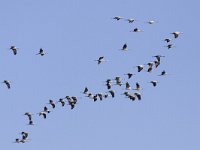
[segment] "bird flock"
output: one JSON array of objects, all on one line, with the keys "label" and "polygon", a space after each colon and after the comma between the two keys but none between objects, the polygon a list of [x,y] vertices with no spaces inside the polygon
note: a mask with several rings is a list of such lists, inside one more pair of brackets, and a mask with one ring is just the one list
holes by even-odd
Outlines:
[{"label": "bird flock", "polygon": [[[140,72],[145,71],[149,73],[150,73],[155,69],[157,69],[162,61],[161,60],[166,56],[159,54],[152,56],[155,60],[142,64],[137,65],[133,68],[136,68],[135,73],[129,72],[122,75],[127,76],[126,80],[119,76],[117,76],[112,79],[107,79],[104,81],[104,85],[107,91],[105,92],[100,92],[96,93],[92,92],[91,91],[86,85],[81,93],[82,93],[84,97],[89,99],[95,102],[99,100],[101,101],[110,97],[115,99],[116,93],[115,89],[114,91],[112,86],[117,86],[121,87],[122,93],[121,91],[121,95],[123,95],[127,98],[131,100],[131,101],[140,100],[142,99],[142,94],[141,92],[143,89],[140,83],[136,82],[134,87],[130,83],[130,79],[139,74]],[[80,97],[74,96],[62,96],[64,97],[57,100],[49,99],[47,103],[48,105],[43,107],[43,109],[39,112],[38,113],[26,112],[23,115],[27,117],[28,125],[35,125],[35,123],[33,119],[33,115],[35,114],[40,117],[46,119],[51,112],[50,108],[47,107],[51,106],[51,109],[56,109],[56,106],[59,105],[62,107],[66,107],[66,104],[69,105],[71,110],[74,109]],[[166,47],[169,49],[175,47],[171,42],[179,37],[182,32],[175,31],[175,32],[170,33],[174,36],[162,40],[168,44],[164,47]],[[16,138],[14,142],[15,143],[25,143],[29,141],[30,141],[29,136],[29,132],[22,131],[21,133],[21,137]],[[133,23],[138,20],[136,20],[132,18],[124,19],[126,18],[120,16],[116,16],[111,19],[118,21],[123,20],[128,21],[128,23]],[[97,64],[100,65],[104,62],[105,62],[109,61],[105,59],[104,56],[101,56],[97,59],[93,61],[97,61]],[[11,45],[10,50],[12,50],[13,54],[15,55],[19,54],[17,52],[18,48],[16,46],[12,46]],[[43,56],[47,54],[44,50],[45,49],[40,48],[38,53],[35,54],[38,55]],[[124,43],[126,44],[123,44],[120,50],[127,52],[128,50],[128,43]],[[5,80],[1,83],[4,83],[9,90],[11,87],[11,83],[9,80]],[[156,87],[159,82],[160,81],[154,80],[152,80],[147,83],[151,83],[153,87]],[[144,32],[143,30],[138,28],[134,28],[134,29],[129,32]],[[164,69],[160,74],[156,75],[159,76],[165,76],[168,74]],[[151,25],[155,23],[158,23],[158,21],[151,20],[146,22],[147,23]],[[133,91],[135,92],[130,92]]]}]

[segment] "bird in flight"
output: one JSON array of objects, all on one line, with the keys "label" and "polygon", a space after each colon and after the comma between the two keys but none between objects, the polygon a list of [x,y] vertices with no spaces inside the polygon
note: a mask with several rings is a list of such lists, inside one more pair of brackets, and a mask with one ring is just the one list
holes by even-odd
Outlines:
[{"label": "bird in flight", "polygon": [[122,47],[121,50],[126,51],[128,50],[128,46],[126,42]]},{"label": "bird in flight", "polygon": [[17,53],[17,47],[15,46],[11,46],[10,48],[13,52],[14,55],[18,54]]},{"label": "bird in flight", "polygon": [[143,30],[136,28],[135,28],[131,31],[129,32],[143,32]]},{"label": "bird in flight", "polygon": [[131,18],[125,20],[129,22],[127,23],[132,23],[136,21],[135,19]]},{"label": "bird in flight", "polygon": [[11,87],[10,81],[6,80],[5,79],[2,83],[6,84],[6,85],[9,90]]},{"label": "bird in flight", "polygon": [[106,61],[104,58],[104,56],[99,57],[97,60],[94,60],[98,62],[98,65]]},{"label": "bird in flight", "polygon": [[111,19],[114,19],[118,21],[124,18],[120,16],[116,16]]},{"label": "bird in flight", "polygon": [[158,81],[154,80],[150,81],[150,84],[151,82],[154,87],[157,86]]},{"label": "bird in flight", "polygon": [[177,31],[175,32],[170,33],[174,35],[174,38],[178,38],[179,36],[182,32]]},{"label": "bird in flight", "polygon": [[129,79],[134,75],[136,74],[130,73],[126,73],[128,74],[124,74],[128,76],[128,80]]},{"label": "bird in flight", "polygon": [[36,55],[38,55],[45,56],[43,55],[47,54],[41,47],[39,51]]}]

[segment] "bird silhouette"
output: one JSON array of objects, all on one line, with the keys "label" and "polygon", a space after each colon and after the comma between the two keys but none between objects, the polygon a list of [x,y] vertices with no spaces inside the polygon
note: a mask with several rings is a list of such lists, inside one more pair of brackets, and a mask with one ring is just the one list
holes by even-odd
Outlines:
[{"label": "bird silhouette", "polygon": [[14,55],[18,54],[17,53],[17,47],[15,46],[11,46],[10,48],[13,52]]},{"label": "bird silhouette", "polygon": [[11,87],[10,81],[6,80],[5,80],[1,83],[5,83],[8,89],[12,88]]}]

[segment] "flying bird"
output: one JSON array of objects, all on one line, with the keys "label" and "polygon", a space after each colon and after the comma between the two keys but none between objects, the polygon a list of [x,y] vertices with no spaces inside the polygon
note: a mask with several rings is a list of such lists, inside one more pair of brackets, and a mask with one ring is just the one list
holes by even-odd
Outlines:
[{"label": "flying bird", "polygon": [[71,109],[74,109],[75,105],[75,102],[71,100],[68,100],[68,103],[71,107]]},{"label": "flying bird", "polygon": [[114,19],[118,21],[124,18],[120,16],[116,16],[111,19]]},{"label": "flying bird", "polygon": [[136,99],[141,100],[141,94],[138,92],[134,93],[134,95],[138,98]]},{"label": "flying bird", "polygon": [[22,136],[22,139],[25,140],[28,138],[29,133],[27,132],[21,132]]},{"label": "flying bird", "polygon": [[136,66],[138,70],[138,72],[140,72],[144,69],[144,65],[139,65],[137,66]]},{"label": "flying bird", "polygon": [[131,90],[131,87],[129,83],[127,81],[125,85],[126,86],[126,90]]},{"label": "flying bird", "polygon": [[131,31],[129,32],[142,32],[144,31],[137,28],[135,28]]},{"label": "flying bird", "polygon": [[160,62],[161,61],[161,57],[166,57],[162,55],[154,55],[156,56],[152,56],[154,57]]},{"label": "flying bird", "polygon": [[45,56],[43,55],[47,54],[41,47],[39,51],[36,55],[38,55]]},{"label": "flying bird", "polygon": [[157,76],[162,76],[167,75],[167,72],[164,70],[163,70],[160,75]]},{"label": "flying bird", "polygon": [[14,55],[18,54],[17,53],[17,47],[15,46],[11,46],[10,48],[13,52]]},{"label": "flying bird", "polygon": [[98,100],[98,95],[96,95],[98,94],[94,95],[93,99],[94,101],[94,102]]},{"label": "flying bird", "polygon": [[149,66],[149,67],[147,71],[147,72],[151,72],[152,71],[154,62],[150,62],[146,64]]},{"label": "flying bird", "polygon": [[158,21],[152,20],[148,21],[145,23],[151,24],[158,23]]},{"label": "flying bird", "polygon": [[8,89],[12,88],[11,87],[10,81],[6,80],[5,80],[1,83],[5,83]]},{"label": "flying bird", "polygon": [[128,21],[130,23],[132,23],[136,21],[135,19],[131,18],[125,20]]},{"label": "flying bird", "polygon": [[128,49],[127,43],[125,43],[122,48],[121,50],[125,51],[129,50]]},{"label": "flying bird", "polygon": [[160,65],[160,61],[156,60],[154,62],[156,68]]},{"label": "flying bird", "polygon": [[172,44],[168,44],[166,47],[169,49],[174,48],[172,47],[176,47]]},{"label": "flying bird", "polygon": [[32,120],[32,116],[33,114],[29,112],[27,112],[23,114],[26,115],[28,118],[30,122]]},{"label": "flying bird", "polygon": [[61,98],[60,98],[58,102],[60,102],[62,106],[62,108],[65,104],[65,100]]},{"label": "flying bird", "polygon": [[136,88],[134,90],[140,91],[142,89],[139,83],[137,81],[136,84]]},{"label": "flying bird", "polygon": [[35,125],[33,121],[31,120],[30,119],[28,125]]},{"label": "flying bird", "polygon": [[105,62],[104,56],[99,57],[97,60],[94,60],[98,62],[98,65],[102,63],[103,62]]},{"label": "flying bird", "polygon": [[97,96],[101,99],[99,100],[103,100],[103,94],[102,93],[98,93]]},{"label": "flying bird", "polygon": [[122,86],[121,85],[123,84],[121,78],[122,77],[117,76],[117,78],[116,76],[114,80],[116,81],[116,85]]},{"label": "flying bird", "polygon": [[73,96],[71,97],[74,103],[75,104],[76,104],[78,100],[76,96]]},{"label": "flying bird", "polygon": [[128,73],[126,74],[124,74],[128,76],[128,80],[129,79],[134,75],[136,74]]},{"label": "flying bird", "polygon": [[172,33],[170,33],[174,35],[174,38],[178,38],[181,33],[182,32],[177,31]]},{"label": "flying bird", "polygon": [[47,117],[46,112],[42,111],[38,113],[40,117],[42,115],[44,119],[46,119],[46,115]]},{"label": "flying bird", "polygon": [[167,38],[163,40],[168,43],[172,41],[171,40],[170,38]]},{"label": "flying bird", "polygon": [[107,89],[111,89],[112,84],[112,80],[111,79],[107,79],[106,82]]},{"label": "flying bird", "polygon": [[114,90],[110,90],[109,92],[111,95],[113,99],[115,96],[115,91]]},{"label": "flying bird", "polygon": [[155,86],[153,87],[157,86],[158,81],[154,80],[149,82],[153,84],[151,85]]},{"label": "flying bird", "polygon": [[55,108],[56,105],[54,101],[50,99],[48,104],[49,104],[53,107],[51,108]]},{"label": "flying bird", "polygon": [[51,112],[45,105],[43,112],[50,113]]},{"label": "flying bird", "polygon": [[83,92],[83,94],[88,94],[88,90],[89,91],[87,87],[86,86]]}]

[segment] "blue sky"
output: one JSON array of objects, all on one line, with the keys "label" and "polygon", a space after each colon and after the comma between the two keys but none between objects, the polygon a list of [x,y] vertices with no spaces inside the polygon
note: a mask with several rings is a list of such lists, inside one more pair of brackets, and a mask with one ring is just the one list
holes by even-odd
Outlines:
[{"label": "blue sky", "polygon": [[[1,71],[0,80],[11,80],[11,87],[9,91],[3,83],[0,87],[0,95],[1,103],[0,116],[1,120],[0,129],[1,137],[0,144],[3,149],[36,149],[40,147],[51,150],[56,149],[87,150],[113,149],[118,150],[124,149],[129,150],[135,149],[140,150],[174,149],[178,150],[199,149],[200,121],[199,117],[200,113],[198,94],[200,86],[199,78],[200,74],[198,67],[199,63],[200,48],[198,40],[199,28],[199,4],[198,0],[188,1],[172,0],[164,1],[154,0],[150,1],[140,0],[111,0],[107,1],[77,0],[70,1],[66,0],[48,1],[22,0],[18,1],[8,0],[1,2],[0,9],[0,65]],[[104,85],[105,80],[117,76],[121,76],[125,82],[127,78],[124,74],[129,72],[136,73],[136,76],[129,81],[132,86],[138,81],[142,86],[142,100],[133,102],[121,95],[124,91],[124,87],[113,87],[117,97],[95,102],[85,97],[81,93],[86,85],[92,93],[108,91]],[[28,111],[38,113],[46,106],[49,99],[57,100],[67,95],[80,97],[74,110],[70,110],[69,105],[63,108],[59,105],[48,115],[46,121],[35,113],[33,117],[36,125],[32,126],[26,125],[28,121],[24,113]],[[150,73],[145,72],[137,73],[134,66],[154,60],[152,56],[158,54],[165,55],[159,67]],[[170,33],[178,30],[184,33],[177,39],[171,42],[176,46],[169,50],[165,47],[164,38],[174,38]],[[20,131],[26,131],[30,133],[29,137],[31,141],[24,144],[14,144],[13,141],[20,136]],[[116,16],[122,16],[126,18],[135,18],[137,22],[130,24],[123,20],[117,21],[110,18]],[[103,55],[108,61],[98,66],[94,60]],[[18,53],[15,57],[9,49],[12,44],[18,47]],[[48,54],[43,57],[36,55],[40,48],[44,49]],[[156,76],[164,69],[171,75],[163,77]],[[125,52],[119,50],[124,43],[128,44],[129,51]],[[148,82],[155,79],[159,81],[158,86],[154,88]],[[137,27],[145,31],[140,33],[129,32]],[[143,22],[155,19],[158,23],[150,25]]]}]

